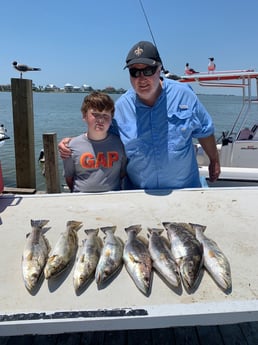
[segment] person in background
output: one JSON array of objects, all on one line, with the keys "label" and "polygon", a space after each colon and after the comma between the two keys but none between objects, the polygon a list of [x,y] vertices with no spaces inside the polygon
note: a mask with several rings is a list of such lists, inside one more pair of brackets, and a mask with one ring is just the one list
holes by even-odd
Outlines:
[{"label": "person in background", "polygon": [[[119,135],[124,145],[128,161],[127,166],[127,174],[131,183],[130,188],[143,189],[173,189],[201,187],[199,172],[193,141],[195,137],[200,143],[210,160],[209,169],[209,181],[216,181],[220,174],[220,163],[214,135],[214,127],[211,117],[189,85],[165,78],[159,78],[162,70],[162,62],[158,50],[150,41],[140,41],[131,48],[126,58],[126,65],[123,69],[128,69],[132,87],[116,101],[115,115],[111,130]],[[70,154],[67,144],[71,138],[64,138],[58,145],[61,157],[66,159]]]},{"label": "person in background", "polygon": [[190,68],[189,63],[186,63],[185,68],[185,73],[186,75],[190,75],[198,73],[200,73],[196,71],[192,68]]},{"label": "person in background", "polygon": [[94,92],[84,98],[81,109],[83,119],[87,125],[87,132],[71,139],[69,143],[69,147],[72,153],[71,156],[63,161],[64,167],[64,175],[68,186],[71,192],[103,192],[121,189],[121,183],[122,179],[125,175],[126,169],[126,157],[123,145],[119,137],[108,132],[114,113],[114,101],[106,94],[98,92]]}]

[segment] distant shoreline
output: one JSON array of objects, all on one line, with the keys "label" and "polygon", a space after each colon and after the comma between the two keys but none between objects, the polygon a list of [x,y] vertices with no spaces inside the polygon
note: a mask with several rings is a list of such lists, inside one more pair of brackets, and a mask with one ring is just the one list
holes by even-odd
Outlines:
[{"label": "distant shoreline", "polygon": [[[72,93],[90,93],[94,91],[98,91],[103,92],[109,94],[122,94],[126,92],[128,90],[122,89],[110,89],[108,88],[104,89],[100,89],[82,90],[66,90],[62,89],[50,90],[43,89],[33,88],[33,92],[44,93],[63,93],[67,94]],[[11,86],[7,88],[3,88],[1,84],[0,87],[0,92],[11,92]]]}]

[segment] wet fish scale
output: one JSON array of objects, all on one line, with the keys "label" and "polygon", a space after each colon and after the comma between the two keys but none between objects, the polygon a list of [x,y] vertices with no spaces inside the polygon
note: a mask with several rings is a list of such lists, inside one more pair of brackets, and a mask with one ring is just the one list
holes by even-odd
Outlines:
[{"label": "wet fish scale", "polygon": [[73,281],[74,287],[76,291],[80,289],[90,279],[94,273],[100,257],[101,250],[103,246],[102,240],[98,235],[99,229],[98,228],[94,229],[86,229],[85,232],[88,238],[83,240],[83,246],[79,257],[76,264],[74,272]]},{"label": "wet fish scale", "polygon": [[168,237],[170,241],[172,254],[179,267],[180,274],[182,281],[184,285],[187,290],[191,290],[196,282],[203,264],[203,251],[202,247],[200,243],[189,229],[185,227],[180,223],[173,222],[171,223],[163,223],[163,225],[167,231]]},{"label": "wet fish scale", "polygon": [[149,245],[149,250],[151,257],[153,261],[153,267],[165,278],[168,283],[175,287],[178,287],[180,283],[180,279],[177,265],[172,255],[169,245],[169,243],[161,234],[163,231],[163,229],[147,228],[150,234]]},{"label": "wet fish scale", "polygon": [[150,254],[146,244],[137,235],[141,230],[141,225],[134,225],[124,229],[128,235],[128,239],[125,244],[123,256],[126,268],[129,274],[137,287],[143,294],[148,295],[152,278],[152,262]]},{"label": "wet fish scale", "polygon": [[66,227],[66,232],[61,233],[55,246],[51,256],[49,257],[44,270],[44,274],[46,279],[48,279],[62,272],[69,264],[71,260],[75,255],[78,247],[78,238],[77,231],[82,227],[82,222],[72,220],[67,222]]},{"label": "wet fish scale", "polygon": [[101,230],[106,236],[104,240],[104,245],[102,249],[99,261],[96,268],[95,277],[96,282],[99,287],[109,280],[121,267],[123,263],[122,257],[124,244],[120,237],[114,235],[116,230],[116,226],[109,226],[107,227],[102,227]]},{"label": "wet fish scale", "polygon": [[50,246],[48,241],[43,233],[43,227],[50,221],[46,220],[31,220],[32,231],[27,237],[23,252],[22,259],[22,272],[25,285],[28,290],[31,291],[35,288],[43,271],[45,265],[47,261],[48,255],[50,250]]},{"label": "wet fish scale", "polygon": [[196,237],[203,246],[204,254],[204,265],[207,270],[220,287],[224,290],[229,290],[232,286],[232,282],[230,264],[227,258],[218,246],[216,242],[205,235],[203,233],[200,229],[196,229]]}]

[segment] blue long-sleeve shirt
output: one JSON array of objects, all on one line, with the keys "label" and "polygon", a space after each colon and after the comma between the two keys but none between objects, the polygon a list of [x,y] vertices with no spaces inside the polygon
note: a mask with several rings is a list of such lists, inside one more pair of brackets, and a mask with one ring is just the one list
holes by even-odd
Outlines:
[{"label": "blue long-sleeve shirt", "polygon": [[121,139],[124,144],[128,160],[127,172],[130,179],[137,188],[152,189],[171,189],[199,187],[200,183],[198,167],[192,139],[207,137],[214,133],[214,129],[211,117],[190,87],[186,84],[180,83],[172,80],[164,79],[162,86],[162,91],[159,97],[153,106],[148,106],[141,102],[133,89],[129,90],[117,100],[115,110],[115,122]]}]

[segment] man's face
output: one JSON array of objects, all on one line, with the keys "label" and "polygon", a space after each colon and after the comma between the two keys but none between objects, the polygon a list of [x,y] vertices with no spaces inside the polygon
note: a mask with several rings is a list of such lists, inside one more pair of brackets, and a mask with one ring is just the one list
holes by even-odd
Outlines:
[{"label": "man's face", "polygon": [[153,97],[153,96],[157,91],[160,86],[160,76],[161,66],[151,66],[143,64],[135,64],[129,67],[130,78],[130,81],[138,96],[144,100],[148,100],[148,99]]}]

